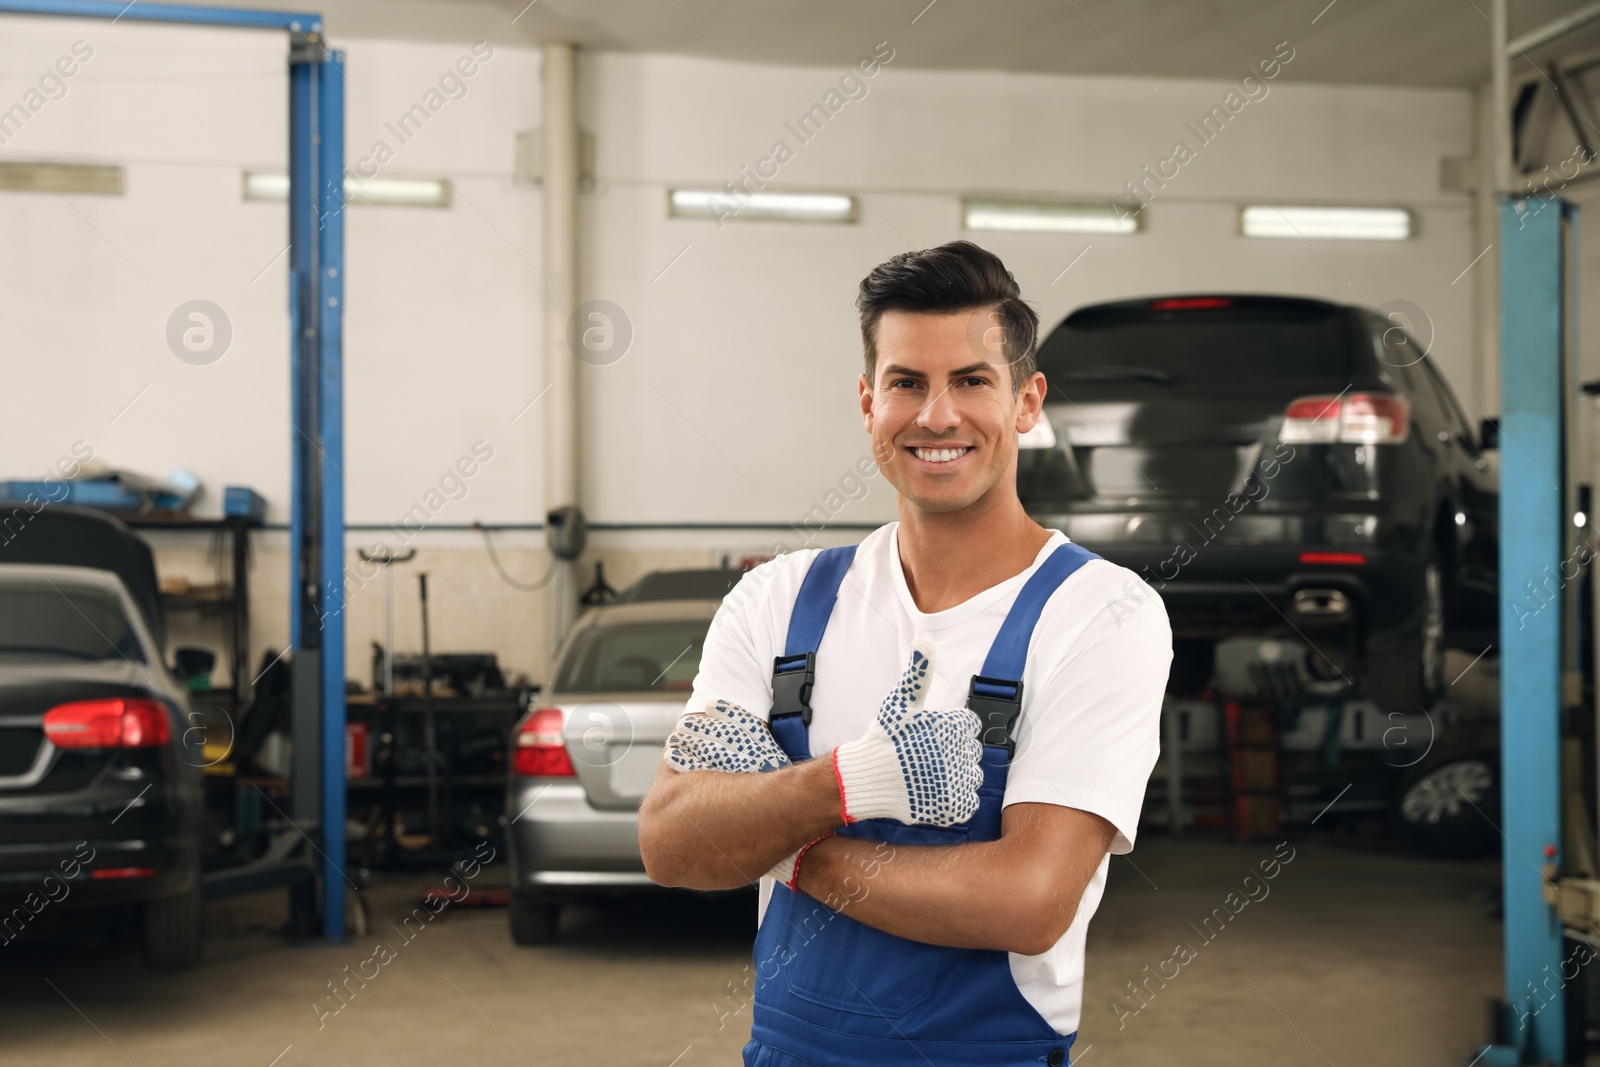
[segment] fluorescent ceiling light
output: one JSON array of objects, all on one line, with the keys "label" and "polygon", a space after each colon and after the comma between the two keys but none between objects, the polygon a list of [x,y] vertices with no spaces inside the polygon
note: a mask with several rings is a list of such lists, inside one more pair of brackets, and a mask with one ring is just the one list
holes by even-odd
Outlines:
[{"label": "fluorescent ceiling light", "polygon": [[[346,203],[420,207],[448,207],[451,201],[449,185],[446,181],[435,179],[356,179],[346,176],[344,183],[344,198]],[[245,200],[281,201],[287,198],[289,180],[283,173],[245,172]]]},{"label": "fluorescent ceiling light", "polygon": [[108,195],[121,195],[123,191],[123,172],[121,166],[39,162],[0,162],[0,190],[8,191],[77,193]]},{"label": "fluorescent ceiling light", "polygon": [[1399,208],[1284,207],[1250,205],[1242,208],[1241,221],[1243,235],[1250,237],[1309,238],[1381,240],[1405,240],[1411,235],[1411,216],[1408,210]]},{"label": "fluorescent ceiling light", "polygon": [[1027,201],[963,198],[964,228],[971,230],[988,230],[1033,232],[1132,233],[1138,230],[1140,214],[1134,212],[1119,211],[1110,203]]},{"label": "fluorescent ceiling light", "polygon": [[345,179],[346,198],[350,203],[381,204],[396,206],[447,207],[451,202],[449,182],[436,179]]},{"label": "fluorescent ceiling light", "polygon": [[713,218],[720,222],[731,219],[747,220],[758,219],[813,222],[848,223],[855,221],[856,209],[854,196],[837,194],[756,192],[749,194],[705,190],[675,189],[670,191],[669,212],[672,217]]},{"label": "fluorescent ceiling light", "polygon": [[287,175],[278,173],[244,172],[244,196],[246,200],[270,201],[286,199],[289,185]]}]

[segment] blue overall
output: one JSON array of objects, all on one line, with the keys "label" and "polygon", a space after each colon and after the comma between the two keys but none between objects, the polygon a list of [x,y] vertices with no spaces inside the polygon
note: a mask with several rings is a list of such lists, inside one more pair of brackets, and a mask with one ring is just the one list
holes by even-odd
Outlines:
[{"label": "blue overall", "polygon": [[[1007,951],[945,947],[914,941],[874,929],[781,884],[775,884],[755,942],[756,986],[751,1040],[743,1049],[745,1067],[879,1067],[1063,1065],[1077,1033],[1060,1035],[1020,992],[1012,976]],[[1046,601],[1065,578],[1095,554],[1069,542],[1058,547],[1022,587],[969,689],[968,704],[984,724],[980,808],[969,822],[946,828],[906,825],[891,819],[866,819],[838,829],[837,835],[908,846],[942,845],[999,839],[1006,776],[1014,747],[1010,733],[1021,708],[1022,675],[1030,638]],[[774,662],[772,732],[792,761],[809,759],[810,688],[815,677],[816,653],[855,546],[820,552],[806,576],[793,611],[784,654]],[[870,887],[870,864],[858,880]],[[890,850],[882,847],[876,861],[888,861]]]}]

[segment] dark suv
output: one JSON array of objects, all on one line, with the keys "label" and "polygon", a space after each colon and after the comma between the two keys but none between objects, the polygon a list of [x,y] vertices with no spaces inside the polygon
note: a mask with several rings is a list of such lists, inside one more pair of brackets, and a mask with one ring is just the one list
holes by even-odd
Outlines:
[{"label": "dark suv", "polygon": [[1019,459],[1019,491],[1030,514],[1107,558],[1134,570],[1163,595],[1175,633],[1174,692],[1186,696],[1206,687],[1217,640],[1244,635],[1297,637],[1315,649],[1306,662],[1311,674],[1391,711],[1431,707],[1443,689],[1442,658],[1447,643],[1477,651],[1494,638],[1497,621],[1497,472],[1485,452],[1496,447],[1492,421],[1477,429],[1424,350],[1397,323],[1366,309],[1301,298],[1238,295],[1165,297],[1096,305],[1073,312],[1041,344],[1037,361],[1048,382],[1047,423],[1025,437]]}]

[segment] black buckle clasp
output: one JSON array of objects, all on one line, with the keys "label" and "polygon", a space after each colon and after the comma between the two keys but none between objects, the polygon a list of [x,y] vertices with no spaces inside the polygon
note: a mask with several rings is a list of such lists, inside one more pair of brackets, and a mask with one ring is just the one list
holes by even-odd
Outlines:
[{"label": "black buckle clasp", "polygon": [[966,706],[978,715],[981,723],[980,738],[984,745],[1004,748],[1009,755],[1014,754],[1015,746],[1012,730],[1020,714],[1023,684],[1020,680],[997,679],[974,674],[971,679]]},{"label": "black buckle clasp", "polygon": [[773,705],[770,718],[775,719],[781,716],[799,714],[804,725],[809,727],[812,719],[812,709],[809,703],[815,679],[815,651],[792,655],[775,657],[772,679]]}]

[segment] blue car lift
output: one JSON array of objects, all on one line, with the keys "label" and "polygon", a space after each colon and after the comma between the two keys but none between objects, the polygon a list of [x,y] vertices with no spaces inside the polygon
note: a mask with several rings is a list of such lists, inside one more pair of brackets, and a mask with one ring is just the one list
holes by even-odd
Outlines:
[{"label": "blue car lift", "polygon": [[[1546,584],[1572,550],[1569,448],[1579,373],[1576,336],[1577,208],[1563,200],[1505,199],[1500,203],[1501,329],[1500,625],[1505,997],[1492,1041],[1479,1052],[1481,1067],[1536,1063],[1568,1064],[1583,1051],[1569,1048],[1565,989],[1563,924],[1554,905],[1562,857],[1562,759],[1563,672],[1575,670],[1577,630],[1567,609],[1571,596],[1549,589]],[[1530,590],[1536,588],[1558,601],[1545,611]]]},{"label": "blue car lift", "polygon": [[322,936],[331,941],[345,937],[345,700],[344,533],[342,343],[344,240],[344,54],[326,49],[322,17],[318,14],[115,0],[0,0],[0,13],[279,31],[289,34],[289,287],[292,448],[290,565],[294,759],[292,797],[296,825],[309,831],[322,862]]}]

